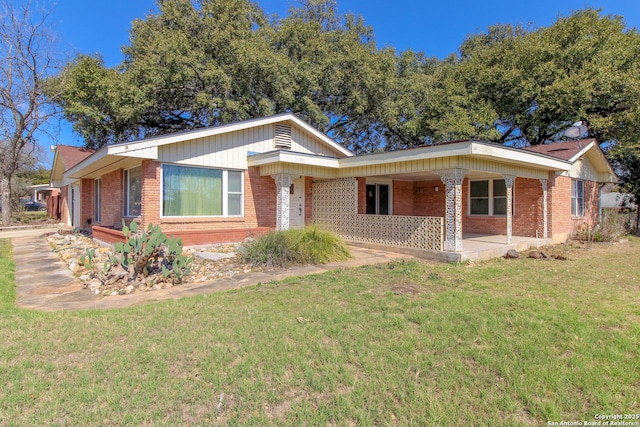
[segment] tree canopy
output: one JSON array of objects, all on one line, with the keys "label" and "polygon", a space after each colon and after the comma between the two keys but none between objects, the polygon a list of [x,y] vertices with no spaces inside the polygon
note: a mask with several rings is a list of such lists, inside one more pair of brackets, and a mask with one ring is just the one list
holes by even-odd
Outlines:
[{"label": "tree canopy", "polygon": [[339,14],[335,0],[307,0],[292,8],[286,17],[268,17],[256,3],[246,0],[159,0],[157,12],[133,23],[129,45],[124,48],[125,60],[116,68],[106,68],[99,57],[79,55],[51,82],[50,89],[64,94],[58,101],[75,130],[85,138],[88,147],[96,148],[105,144],[292,111],[355,152],[411,147],[463,138],[476,138],[508,144],[538,144],[563,138],[563,131],[578,119],[588,123],[588,136],[620,141],[637,138],[633,125],[640,122],[640,37],[635,29],[628,29],[621,17],[603,16],[599,10],[585,9],[558,19],[553,25],[539,29],[499,25],[468,36],[457,53],[441,61],[419,52],[377,48],[373,31],[360,16]]}]

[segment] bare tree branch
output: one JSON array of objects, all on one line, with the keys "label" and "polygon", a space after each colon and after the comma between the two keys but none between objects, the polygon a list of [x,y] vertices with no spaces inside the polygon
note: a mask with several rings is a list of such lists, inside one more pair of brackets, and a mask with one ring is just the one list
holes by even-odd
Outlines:
[{"label": "bare tree branch", "polygon": [[19,7],[6,0],[1,0],[0,5],[0,188],[2,188],[2,221],[6,226],[11,220],[11,212],[12,178],[35,152],[37,134],[42,131],[44,125],[58,113],[44,92],[45,79],[55,72],[54,43],[53,33],[47,24],[49,10],[35,10],[35,4],[29,1]]}]

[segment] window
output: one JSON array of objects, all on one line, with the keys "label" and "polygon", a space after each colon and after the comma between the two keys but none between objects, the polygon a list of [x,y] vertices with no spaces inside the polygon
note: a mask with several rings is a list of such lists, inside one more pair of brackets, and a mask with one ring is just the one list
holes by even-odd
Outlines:
[{"label": "window", "polygon": [[366,213],[369,214],[390,215],[390,184],[366,184]]},{"label": "window", "polygon": [[135,168],[129,169],[124,171],[124,216],[128,216],[132,217],[141,215],[141,182],[142,170],[140,166]]},{"label": "window", "polygon": [[94,221],[98,223],[100,222],[101,194],[101,179],[96,179],[94,182]]},{"label": "window", "polygon": [[162,216],[241,216],[243,203],[243,172],[198,167],[164,164],[162,168]]},{"label": "window", "polygon": [[571,212],[572,216],[584,216],[584,181],[574,179],[572,182],[572,189]]},{"label": "window", "polygon": [[507,209],[507,190],[504,178],[492,180],[470,181],[470,215],[484,215],[488,216],[499,215],[506,215]]}]

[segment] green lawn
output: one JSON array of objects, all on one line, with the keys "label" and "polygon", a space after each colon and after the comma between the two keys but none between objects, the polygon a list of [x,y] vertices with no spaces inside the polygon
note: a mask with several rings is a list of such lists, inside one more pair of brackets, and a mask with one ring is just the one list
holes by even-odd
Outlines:
[{"label": "green lawn", "polygon": [[568,261],[499,260],[473,265],[454,265],[411,262],[353,269],[265,284],[241,290],[153,304],[124,310],[42,313],[14,308],[13,269],[9,242],[0,240],[0,425],[424,425],[540,425],[563,421],[595,421],[595,414],[640,414],[640,239],[628,242],[567,251]]}]

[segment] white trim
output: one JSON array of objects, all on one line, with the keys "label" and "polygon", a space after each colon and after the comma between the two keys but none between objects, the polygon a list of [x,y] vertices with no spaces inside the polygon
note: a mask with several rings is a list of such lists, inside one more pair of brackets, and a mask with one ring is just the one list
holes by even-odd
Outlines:
[{"label": "white trim", "polygon": [[[493,194],[494,188],[493,181],[505,180],[502,176],[501,178],[487,178],[469,179],[469,184],[467,202],[468,200],[468,216],[471,217],[485,218],[489,217],[506,218],[508,214],[495,214],[493,200],[496,198]],[[489,214],[471,214],[471,182],[482,182],[487,180],[488,184],[488,200],[489,204],[488,209]],[[515,183],[512,189],[512,195],[511,199],[512,209],[511,217],[515,216]],[[498,196],[496,197],[506,199],[507,195],[503,196]]]},{"label": "white trim", "polygon": [[470,140],[431,146],[427,146],[411,149],[365,155],[354,157],[342,158],[338,160],[339,167],[351,167],[370,166],[384,163],[403,162],[439,158],[460,156],[483,157],[494,159],[498,161],[560,171],[568,171],[572,168],[570,162],[526,150],[501,146],[484,142]]},{"label": "white trim", "polygon": [[101,178],[94,179],[93,188],[93,222],[100,223],[101,221],[101,207],[102,203],[101,201],[102,191]]},{"label": "white trim", "polygon": [[247,158],[247,163],[249,167],[258,166],[275,163],[288,163],[337,169],[340,167],[338,158],[327,157],[318,155],[279,150],[265,153],[250,155]]},{"label": "white trim", "polygon": [[[389,179],[370,177],[372,178],[366,178],[365,187],[365,213],[366,211],[366,185],[376,185],[376,212],[378,210],[378,201],[379,197],[378,186],[381,185],[388,185],[389,189],[388,204],[388,215],[393,215],[393,179]],[[377,212],[374,215],[381,215]]]},{"label": "white trim", "polygon": [[214,126],[196,130],[148,138],[138,141],[113,145],[108,147],[108,155],[126,155],[130,151],[143,149],[171,144],[193,139],[208,137],[221,134],[234,132],[254,127],[288,121],[292,122],[322,141],[333,149],[346,156],[354,156],[354,154],[339,144],[323,133],[308,124],[291,113],[277,115],[218,126]]},{"label": "white trim", "polygon": [[[142,165],[138,165],[125,169],[124,168],[122,172],[123,180],[123,195],[122,218],[137,218],[141,217],[142,213],[142,186],[143,176]],[[141,186],[140,193],[141,201],[140,214],[136,215],[130,215],[129,197],[130,187],[130,171],[137,168],[140,168],[140,178]]]}]

